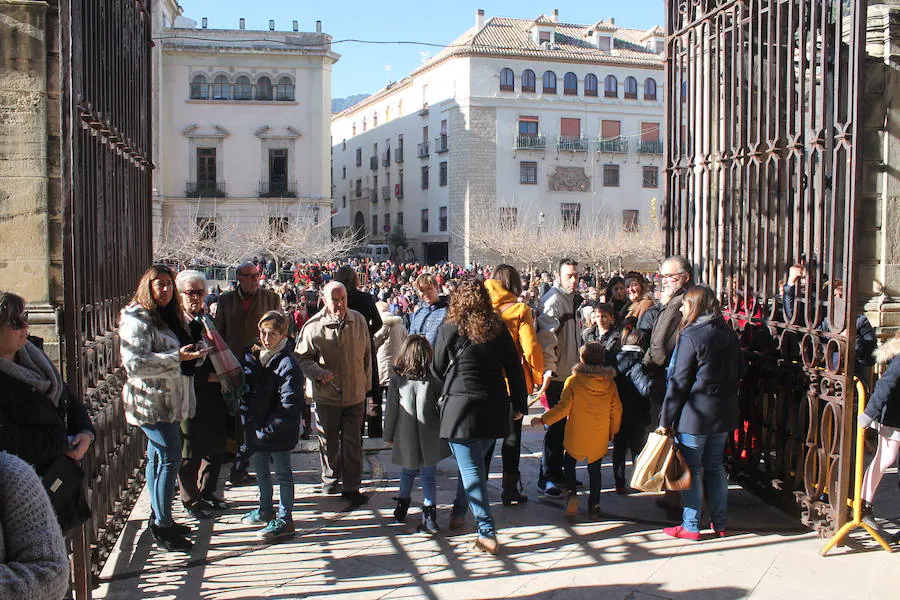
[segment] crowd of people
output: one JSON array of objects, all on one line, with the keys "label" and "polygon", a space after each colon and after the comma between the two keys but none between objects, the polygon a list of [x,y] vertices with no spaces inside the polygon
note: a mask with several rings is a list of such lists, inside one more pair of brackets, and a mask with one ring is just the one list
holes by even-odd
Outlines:
[{"label": "crowd of people", "polygon": [[[363,489],[363,435],[383,438],[401,472],[393,519],[407,520],[417,477],[423,489],[420,532],[439,533],[436,465],[453,456],[459,476],[448,519],[449,530],[463,529],[471,512],[480,549],[494,555],[501,549],[486,483],[497,441],[501,442],[503,506],[526,505],[529,496],[519,472],[523,423],[532,405],[544,408],[526,422],[545,431],[536,491],[565,502],[565,517],[574,519],[581,509],[576,463],[587,463],[587,516],[602,519],[601,464],[611,444],[615,494],[630,494],[625,462],[639,454],[651,428],[674,435],[692,477],[689,489],[660,496],[659,504],[681,523],[663,530],[666,535],[687,540],[701,540],[701,511],[706,497],[713,536],[727,535],[727,484],[723,458],[729,434],[739,427],[738,391],[745,370],[742,351],[713,289],[696,283],[689,261],[673,255],[651,276],[639,272],[595,274],[566,258],[552,272],[521,273],[511,265],[463,267],[359,262],[293,265],[293,282],[272,282],[260,261],[241,264],[235,285],[213,289],[201,271],[156,265],[146,269],[120,319],[121,358],[127,377],[122,394],[127,422],[143,430],[147,439],[146,481],[152,508],[147,526],[160,549],[190,552],[192,529],[172,518],[175,490],[189,515],[205,520],[230,507],[220,492],[220,472],[227,466],[230,485],[257,485],[259,504],[241,520],[258,528],[257,537],[270,542],[293,534],[294,482],[290,454],[302,436],[316,435],[320,446],[322,493],[345,498],[351,511],[369,501]],[[62,534],[85,518],[77,468],[96,433],[85,410],[29,331],[24,299],[7,291],[0,295],[0,451],[0,471],[3,490],[17,489],[37,498],[25,508],[0,493],[0,589],[16,590],[11,597],[58,598],[69,579]],[[885,344],[874,357],[886,366],[859,426],[878,429],[878,451],[864,478],[863,497],[868,519],[879,480],[900,452],[900,337]],[[32,536],[33,522],[57,514],[48,536]],[[805,270],[793,266],[784,290],[800,285]],[[42,479],[47,494],[35,493],[35,470]]]}]

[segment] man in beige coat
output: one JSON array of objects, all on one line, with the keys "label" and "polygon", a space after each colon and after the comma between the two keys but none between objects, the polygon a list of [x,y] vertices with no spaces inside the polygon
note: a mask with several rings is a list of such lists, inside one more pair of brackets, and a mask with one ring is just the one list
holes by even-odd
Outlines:
[{"label": "man in beige coat", "polygon": [[322,466],[323,490],[330,494],[337,493],[339,479],[343,482],[342,497],[351,501],[351,508],[355,508],[367,502],[367,497],[359,491],[362,473],[362,440],[360,434],[365,408],[365,397],[372,384],[372,364],[371,345],[367,322],[361,314],[347,308],[347,290],[343,284],[334,281],[325,286],[323,293],[324,308],[307,321],[300,333],[296,350],[304,375],[312,381],[313,395],[317,413]]}]

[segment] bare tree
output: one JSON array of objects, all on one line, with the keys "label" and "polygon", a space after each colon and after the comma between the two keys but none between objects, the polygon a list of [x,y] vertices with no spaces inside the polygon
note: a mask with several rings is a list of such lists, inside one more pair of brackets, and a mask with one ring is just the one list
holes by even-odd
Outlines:
[{"label": "bare tree", "polygon": [[213,214],[202,213],[197,205],[193,205],[184,213],[164,221],[160,230],[154,234],[154,259],[159,261],[189,264],[195,261],[210,264],[224,264],[228,265],[232,263],[229,244],[222,239],[221,232],[230,230],[233,226],[233,219]]}]

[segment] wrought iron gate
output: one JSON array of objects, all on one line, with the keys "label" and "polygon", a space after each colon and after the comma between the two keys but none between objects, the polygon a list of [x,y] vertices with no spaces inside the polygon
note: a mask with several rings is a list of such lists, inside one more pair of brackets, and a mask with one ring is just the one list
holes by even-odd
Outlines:
[{"label": "wrought iron gate", "polygon": [[69,382],[88,407],[99,434],[85,462],[93,516],[75,541],[75,572],[78,597],[90,597],[91,575],[96,575],[111,549],[140,488],[143,437],[139,430],[126,426],[121,399],[122,376],[117,331],[119,310],[129,301],[139,276],[151,263],[151,22],[149,0],[63,0],[60,5],[62,35],[70,34],[70,53],[62,62],[69,78],[63,114],[67,156],[65,179],[68,217],[64,234],[66,370]]},{"label": "wrought iron gate", "polygon": [[[853,433],[854,248],[857,187],[858,119],[866,2],[862,0],[669,0],[667,7],[667,243],[670,253],[686,255],[697,270],[698,279],[716,288],[750,357],[750,370],[740,398],[743,423],[731,447],[732,470],[773,500],[800,505],[802,520],[825,536],[846,519]],[[781,292],[789,266],[803,263],[809,274],[792,307],[785,311]],[[843,296],[833,293],[838,280],[843,281]]]}]

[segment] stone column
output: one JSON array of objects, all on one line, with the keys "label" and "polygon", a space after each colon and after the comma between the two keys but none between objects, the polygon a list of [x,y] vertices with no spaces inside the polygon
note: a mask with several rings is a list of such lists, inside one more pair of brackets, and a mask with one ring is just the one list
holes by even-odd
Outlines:
[{"label": "stone column", "polygon": [[50,355],[58,359],[60,331],[57,326],[56,308],[62,306],[62,231],[60,149],[60,71],[58,3],[33,0],[0,0],[0,106],[0,289],[12,291],[24,297],[28,303],[32,334],[45,338]]},{"label": "stone column", "polygon": [[883,339],[900,331],[900,0],[882,0],[869,3],[867,22],[867,56],[864,66],[863,110],[860,131],[861,186],[858,201],[857,224],[859,228],[858,243],[856,250],[858,303]]}]

